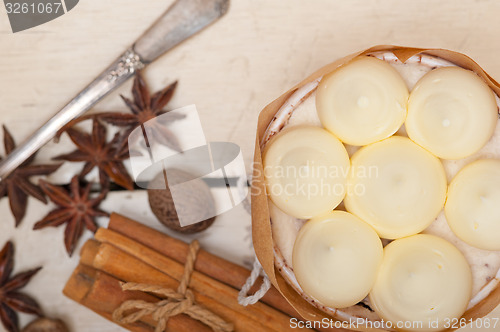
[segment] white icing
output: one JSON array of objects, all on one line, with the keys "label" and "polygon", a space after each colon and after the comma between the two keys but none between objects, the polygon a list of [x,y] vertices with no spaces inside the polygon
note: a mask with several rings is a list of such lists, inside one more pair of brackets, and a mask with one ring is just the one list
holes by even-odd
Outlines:
[{"label": "white icing", "polygon": [[500,205],[498,204],[500,200],[500,161],[495,159],[482,159],[470,164],[463,168],[451,182],[449,188],[447,201],[445,207],[445,214],[451,229],[459,238],[473,246],[482,249],[496,251],[500,250]]},{"label": "white icing", "polygon": [[404,122],[406,117],[409,92],[404,80],[394,68],[386,62],[373,57],[364,56],[355,59],[337,70],[324,76],[317,89],[316,100],[317,112],[324,127],[335,135],[343,142],[353,145],[361,146],[373,143],[389,137],[395,133]]},{"label": "white icing", "polygon": [[267,192],[275,204],[286,213],[297,218],[306,219],[332,211],[341,203],[346,193],[346,184],[350,163],[348,154],[344,146],[336,137],[326,130],[316,126],[301,126],[292,128],[288,128],[275,135],[267,145],[262,153]]},{"label": "white icing", "polygon": [[457,247],[463,254],[466,258],[471,268],[473,276],[473,283],[472,294],[475,296],[480,293],[481,288],[485,286],[488,280],[492,279],[500,268],[500,251],[489,251],[476,248],[462,241],[453,233],[449,227],[443,211],[438,217],[423,233],[436,235],[448,241]]},{"label": "white icing", "polygon": [[289,241],[289,239],[295,239],[298,233],[298,232],[305,222],[305,220],[301,219],[292,218],[274,205],[270,199],[268,199],[271,221],[272,219],[272,231],[274,242],[281,252],[285,261],[288,262],[289,266],[293,269],[292,262],[292,256],[294,241]]},{"label": "white icing", "polygon": [[[437,236],[425,234],[419,234],[392,241],[384,250],[384,256],[376,282],[370,293],[369,298],[376,312],[386,320],[392,321],[395,325],[399,322],[423,322],[422,326],[405,326],[405,331],[435,331],[444,329],[447,319],[457,319],[462,316],[466,309],[470,298],[471,286],[471,274],[470,267],[462,254],[449,242]],[[436,322],[433,327],[430,322]]]},{"label": "white icing", "polygon": [[479,151],[491,137],[495,129],[498,115],[494,93],[480,77],[471,71],[457,67],[447,67],[434,70],[422,77],[412,91],[408,101],[408,115],[405,123],[408,134],[411,139],[437,156],[444,159],[460,159]]},{"label": "white icing", "polygon": [[365,298],[373,287],[383,256],[383,249],[381,241],[376,232],[365,222],[352,214],[342,211],[334,211],[311,219],[300,229],[294,245],[293,258],[294,273],[301,287],[310,295],[325,305],[340,308],[345,308],[354,305]]},{"label": "white icing", "polygon": [[447,183],[445,171],[439,159],[407,138],[399,136],[394,136],[384,140],[368,145],[359,150],[351,159],[352,166],[348,183],[348,193],[344,200],[346,210],[356,215],[372,226],[382,238],[394,239],[416,234],[420,232],[430,225],[442,209],[446,198]]}]

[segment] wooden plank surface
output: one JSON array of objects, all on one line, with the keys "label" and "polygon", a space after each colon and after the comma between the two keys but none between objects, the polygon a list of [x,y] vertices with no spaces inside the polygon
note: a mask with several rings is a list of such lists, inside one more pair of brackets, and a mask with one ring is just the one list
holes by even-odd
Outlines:
[{"label": "wooden plank surface", "polygon": [[[241,146],[248,171],[251,165],[257,115],[264,106],[315,69],[344,55],[377,44],[397,44],[409,46],[446,48],[466,53],[478,62],[496,79],[500,79],[500,42],[498,38],[500,2],[492,0],[435,1],[427,0],[362,0],[344,1],[322,0],[233,0],[229,13],[223,20],[160,59],[147,69],[146,76],[154,91],[177,79],[180,83],[171,108],[196,103],[208,141],[233,141]],[[0,122],[8,125],[17,140],[21,141],[46,120],[128,46],[172,1],[136,1],[130,0],[110,1],[84,0],[67,14],[47,24],[16,34],[11,33],[4,7],[0,5]],[[65,299],[60,292],[76,261],[67,259],[62,248],[62,229],[32,232],[30,227],[49,209],[30,199],[30,210],[22,226],[15,231],[6,200],[1,200],[0,243],[14,237],[17,245],[18,269],[44,263],[45,268],[27,290],[39,299],[49,313],[61,317],[70,323],[74,331],[115,331],[119,329]],[[218,253],[232,255],[235,261],[248,260],[250,251],[246,242],[237,257],[215,244],[226,234],[222,227],[216,227],[207,245],[213,245]],[[241,208],[225,219],[243,239],[248,232],[249,218]],[[118,93],[129,93],[130,82],[96,106],[98,110],[124,109]],[[157,227],[145,203],[141,212],[128,211],[123,201],[109,203],[109,208],[144,218]],[[237,216],[240,222],[231,225],[229,219]],[[490,317],[500,317],[499,308]],[[72,149],[64,144],[56,149]],[[39,159],[49,159],[42,152]],[[226,247],[238,245],[225,242]]]}]

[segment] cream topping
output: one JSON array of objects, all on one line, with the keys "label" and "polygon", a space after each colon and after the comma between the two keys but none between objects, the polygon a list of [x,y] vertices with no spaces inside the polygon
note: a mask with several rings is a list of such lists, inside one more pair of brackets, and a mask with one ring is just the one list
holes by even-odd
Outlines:
[{"label": "cream topping", "polygon": [[382,238],[394,239],[419,233],[432,223],[442,209],[446,198],[447,181],[445,171],[439,159],[407,138],[398,136],[394,136],[382,141],[363,147],[353,155],[351,159],[352,165],[348,185],[349,190],[344,201],[346,209],[371,225]]},{"label": "cream topping", "polygon": [[266,180],[267,191],[274,203],[285,212],[292,216],[303,219],[326,213],[336,208],[343,199],[346,192],[346,180],[350,165],[349,157],[342,143],[334,136],[326,130],[313,126],[299,126],[282,131],[269,142],[263,152],[264,173]]},{"label": "cream topping", "polygon": [[[376,312],[386,320],[393,322],[394,326],[404,326],[406,331],[437,331],[445,328],[446,319],[460,318],[465,311],[471,295],[472,276],[468,263],[459,250],[447,241],[439,237],[425,234],[416,235],[393,241],[384,248],[384,257],[374,286],[369,296],[372,305]],[[410,322],[418,322],[419,326]]]},{"label": "cream topping", "polygon": [[360,57],[347,64],[323,78],[318,86],[316,96],[316,104],[318,115],[324,127],[338,137],[342,141],[348,144],[361,146],[376,142],[392,135],[399,129],[404,122],[406,117],[407,102],[409,93],[404,81],[396,70],[384,61],[371,57]]},{"label": "cream topping", "polygon": [[381,241],[375,231],[366,223],[357,217],[347,212],[341,211],[333,211],[325,215],[311,219],[300,229],[295,242],[293,253],[293,262],[295,277],[304,291],[325,305],[340,308],[352,306],[366,297],[374,284],[378,269],[382,261],[383,249]]},{"label": "cream topping", "polygon": [[488,250],[500,250],[500,160],[488,159],[482,159],[474,162],[468,165],[459,172],[452,181],[449,187],[448,197],[445,208],[445,214],[449,225],[452,231],[461,239],[465,242],[477,248]]},{"label": "cream topping", "polygon": [[408,116],[405,124],[408,135],[413,141],[427,149],[437,156],[444,159],[458,159],[466,157],[476,152],[485,145],[494,132],[498,115],[494,93],[480,77],[471,71],[457,67],[447,67],[434,70],[425,75],[418,82],[410,94],[408,105]]}]

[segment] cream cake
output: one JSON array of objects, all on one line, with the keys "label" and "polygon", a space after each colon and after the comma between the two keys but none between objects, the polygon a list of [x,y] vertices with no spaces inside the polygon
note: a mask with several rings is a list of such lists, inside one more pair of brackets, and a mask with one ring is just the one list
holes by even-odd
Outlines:
[{"label": "cream cake", "polygon": [[[305,299],[314,306],[338,319],[345,320],[356,318],[364,318],[374,321],[379,321],[383,319],[375,310],[368,296],[355,305],[339,309],[332,305],[325,305],[326,300],[318,301],[318,296],[314,297],[301,287],[294,272],[294,245],[308,218],[293,216],[277,207],[270,198],[268,201],[274,245],[275,265],[287,282]],[[451,230],[446,218],[443,202],[431,216],[432,220],[423,226],[421,233],[436,236],[449,242],[463,255],[471,270],[470,289],[470,298],[466,307],[470,310],[498,286],[500,275],[500,251],[484,250],[473,246],[462,240]],[[318,110],[317,100],[318,86],[324,77],[321,77],[305,85],[293,93],[278,111],[268,127],[261,142],[261,148],[265,153],[269,146],[268,142],[284,129],[288,130],[305,126],[323,128],[325,123],[335,123],[334,119],[326,119]],[[412,91],[419,80],[433,70],[441,68],[453,68],[458,66],[443,59],[423,54],[413,56],[403,64],[392,52],[376,52],[368,55],[384,61],[394,68],[403,80],[408,91]],[[498,121],[497,114],[492,123],[478,124],[478,126],[485,125],[483,138],[486,144],[480,142],[470,147],[471,155],[461,159],[440,159],[444,172],[442,176],[449,184],[461,169],[475,160],[489,158],[500,158],[500,126],[496,125]],[[370,143],[391,136],[397,129],[396,136],[409,141],[405,127],[398,113],[401,105],[397,105],[392,112],[393,119],[389,127],[385,128],[375,137],[364,137],[358,142],[346,132],[344,142],[345,149],[351,158],[361,147],[345,144],[348,141],[358,144]],[[408,234],[388,234],[381,237],[382,245],[387,246],[392,240],[386,238],[397,238]],[[497,112],[500,99],[494,94],[494,107]],[[345,210],[344,201],[335,210]],[[453,157],[461,157],[459,152],[454,151]],[[361,100],[356,107],[362,107],[365,100]],[[437,199],[444,200],[442,191]],[[440,120],[443,126],[448,126],[445,120]],[[436,209],[435,205],[431,208]]]}]

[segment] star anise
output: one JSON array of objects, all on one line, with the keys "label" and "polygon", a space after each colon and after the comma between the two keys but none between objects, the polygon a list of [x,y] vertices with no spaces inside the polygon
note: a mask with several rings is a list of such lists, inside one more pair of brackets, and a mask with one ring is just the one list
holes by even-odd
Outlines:
[{"label": "star anise", "polygon": [[107,187],[110,179],[119,185],[129,190],[133,190],[133,181],[122,162],[129,158],[129,152],[118,144],[121,139],[121,136],[118,132],[111,141],[107,143],[107,131],[105,126],[94,116],[92,130],[91,134],[85,133],[77,129],[72,127],[66,130],[67,133],[78,149],[72,152],[54,157],[55,160],[63,160],[75,162],[86,162],[80,174],[80,179],[82,179],[96,166],[99,170],[99,178],[102,188]]},{"label": "star anise", "polygon": [[3,325],[9,332],[15,332],[19,331],[18,317],[16,311],[24,313],[33,314],[40,316],[42,315],[42,310],[36,301],[29,296],[17,291],[27,285],[30,280],[41,268],[41,267],[17,274],[11,278],[14,262],[14,245],[9,240],[0,253],[0,318]]},{"label": "star anise", "polygon": [[41,229],[47,227],[57,227],[66,223],[65,236],[64,243],[69,256],[71,256],[75,248],[77,242],[83,233],[85,227],[92,232],[96,232],[97,228],[95,217],[102,216],[108,216],[109,214],[99,208],[99,204],[104,200],[108,192],[108,188],[104,188],[98,196],[92,198],[90,195],[91,184],[89,183],[82,188],[80,184],[78,176],[74,176],[70,182],[69,191],[62,186],[57,186],[41,180],[40,183],[42,189],[52,202],[59,206],[51,211],[41,220],[34,225],[34,230]]},{"label": "star anise", "polygon": [[[46,175],[51,174],[59,168],[62,164],[48,165],[32,165],[35,155],[32,155],[6,178],[0,182],[0,198],[7,196],[9,197],[10,208],[15,219],[16,227],[18,226],[24,217],[27,209],[28,196],[31,196],[39,200],[44,203],[48,203],[43,192],[40,187],[32,183],[29,179],[31,176]],[[15,148],[16,144],[12,136],[5,126],[3,126],[4,134],[4,144],[6,155],[10,154]]]},{"label": "star anise", "polygon": [[[133,101],[121,95],[121,97],[132,113],[103,112],[98,116],[105,121],[116,126],[126,127],[122,137],[121,146],[125,146],[132,131],[139,126],[146,130],[148,135],[148,140],[152,139],[158,143],[180,152],[181,148],[179,142],[173,132],[167,128],[169,123],[185,118],[177,113],[170,113],[168,117],[161,117],[161,115],[169,112],[163,109],[171,99],[177,86],[177,82],[172,83],[163,89],[151,95],[140,70],[136,75],[132,90]],[[147,122],[146,126],[143,125]]]}]

